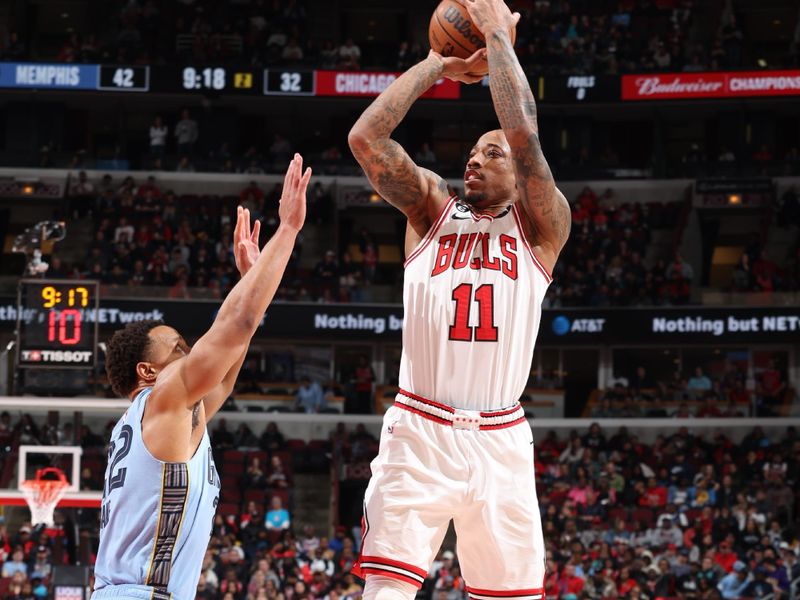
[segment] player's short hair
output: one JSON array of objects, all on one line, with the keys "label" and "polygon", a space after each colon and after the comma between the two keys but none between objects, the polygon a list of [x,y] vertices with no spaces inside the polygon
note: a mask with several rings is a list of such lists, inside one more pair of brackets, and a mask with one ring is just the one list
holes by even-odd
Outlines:
[{"label": "player's short hair", "polygon": [[136,365],[144,359],[151,340],[148,334],[153,328],[165,324],[159,320],[143,320],[127,324],[123,329],[117,330],[107,344],[106,355],[106,372],[113,391],[120,397],[128,397],[131,391],[135,389],[137,382]]}]

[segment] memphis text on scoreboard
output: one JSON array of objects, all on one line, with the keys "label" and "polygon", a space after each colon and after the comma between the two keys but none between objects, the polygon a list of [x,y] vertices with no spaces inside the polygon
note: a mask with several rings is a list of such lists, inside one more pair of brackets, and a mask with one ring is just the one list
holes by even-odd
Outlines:
[{"label": "memphis text on scoreboard", "polygon": [[128,92],[147,92],[150,88],[150,67],[145,65],[113,65],[46,63],[18,63],[0,62],[0,88],[71,90],[94,90]]}]

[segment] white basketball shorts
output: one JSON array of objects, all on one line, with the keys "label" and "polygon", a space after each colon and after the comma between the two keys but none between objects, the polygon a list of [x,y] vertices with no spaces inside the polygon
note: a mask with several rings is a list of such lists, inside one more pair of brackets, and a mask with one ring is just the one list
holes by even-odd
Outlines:
[{"label": "white basketball shorts", "polygon": [[385,413],[378,455],[371,464],[372,476],[365,494],[361,556],[352,572],[362,578],[373,574],[392,577],[421,587],[452,519],[457,533],[457,555],[470,597],[474,600],[544,600],[545,553],[541,522],[535,487],[533,436],[520,405],[496,412],[484,412],[455,409],[401,390],[394,405]]}]

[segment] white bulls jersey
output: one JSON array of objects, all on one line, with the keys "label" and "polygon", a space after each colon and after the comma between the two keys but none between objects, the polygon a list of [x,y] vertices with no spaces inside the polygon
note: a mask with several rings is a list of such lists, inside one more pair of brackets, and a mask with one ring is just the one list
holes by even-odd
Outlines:
[{"label": "white bulls jersey", "polygon": [[513,405],[521,397],[528,379],[541,316],[541,304],[552,278],[534,254],[523,232],[518,207],[512,206],[496,216],[476,215],[464,204],[452,197],[434,225],[407,259],[405,263],[403,348],[399,378],[400,389],[458,408],[477,410],[495,410]]}]

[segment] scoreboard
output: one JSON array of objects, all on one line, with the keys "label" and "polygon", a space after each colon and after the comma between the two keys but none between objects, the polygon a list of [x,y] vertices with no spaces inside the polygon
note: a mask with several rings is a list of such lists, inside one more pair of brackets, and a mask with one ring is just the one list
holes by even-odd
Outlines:
[{"label": "scoreboard", "polygon": [[98,329],[95,315],[99,306],[99,282],[86,280],[64,280],[24,279],[19,282],[17,305],[17,366],[28,368],[46,368],[91,369],[96,363]]},{"label": "scoreboard", "polygon": [[[0,89],[72,90],[99,91],[106,93],[138,93],[267,96],[324,97],[376,97],[401,74],[394,72],[338,71],[285,67],[264,69],[239,66],[206,64],[170,65],[134,65],[0,62]],[[707,98],[775,97],[800,96],[800,70],[778,71],[686,73],[661,73],[614,75],[546,76],[527,74],[538,102],[568,104]],[[466,86],[447,79],[438,80],[422,97],[432,99],[490,102],[489,77],[480,83]]]},{"label": "scoreboard", "polygon": [[[260,96],[268,95],[297,96],[376,96],[395,80],[400,73],[386,72],[378,73],[368,72],[322,71],[295,68],[261,69],[214,65],[155,66],[145,65],[114,65],[23,63],[0,62],[0,88],[13,89],[64,90],[174,94],[237,95]],[[423,97],[457,99],[460,95],[460,84],[443,78]]]}]

